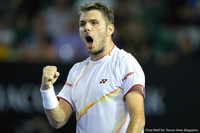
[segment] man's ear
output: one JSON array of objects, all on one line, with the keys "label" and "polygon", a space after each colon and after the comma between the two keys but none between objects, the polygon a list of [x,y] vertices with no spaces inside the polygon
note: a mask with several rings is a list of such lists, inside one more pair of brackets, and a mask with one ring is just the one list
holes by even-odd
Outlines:
[{"label": "man's ear", "polygon": [[107,30],[107,36],[111,36],[113,34],[115,26],[114,28],[114,24],[109,24]]}]

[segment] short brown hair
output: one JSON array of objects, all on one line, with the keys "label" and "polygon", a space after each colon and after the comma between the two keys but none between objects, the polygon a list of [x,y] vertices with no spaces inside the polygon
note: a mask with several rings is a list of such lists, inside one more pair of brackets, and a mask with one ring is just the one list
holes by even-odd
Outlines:
[{"label": "short brown hair", "polygon": [[84,6],[83,3],[81,6],[80,4],[79,13],[80,14],[81,14],[86,11],[94,10],[98,10],[102,13],[105,18],[106,22],[109,24],[114,24],[114,12],[112,8],[110,8],[103,3],[98,1],[94,2],[88,4],[86,1]]}]

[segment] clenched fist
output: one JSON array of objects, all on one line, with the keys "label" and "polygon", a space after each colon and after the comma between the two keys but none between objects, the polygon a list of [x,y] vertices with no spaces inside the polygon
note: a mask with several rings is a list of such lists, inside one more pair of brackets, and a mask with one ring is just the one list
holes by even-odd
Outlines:
[{"label": "clenched fist", "polygon": [[61,73],[57,72],[57,67],[55,66],[47,66],[43,68],[43,74],[42,79],[41,90],[46,90],[52,87],[53,85],[56,81],[60,74]]}]

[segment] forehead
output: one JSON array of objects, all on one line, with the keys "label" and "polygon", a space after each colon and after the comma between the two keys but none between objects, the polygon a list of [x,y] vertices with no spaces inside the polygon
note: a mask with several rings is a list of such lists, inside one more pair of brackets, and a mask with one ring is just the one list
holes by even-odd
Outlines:
[{"label": "forehead", "polygon": [[104,19],[101,12],[98,10],[89,10],[91,11],[86,11],[81,14],[80,17],[80,21],[87,21],[92,19],[96,19],[99,20]]}]

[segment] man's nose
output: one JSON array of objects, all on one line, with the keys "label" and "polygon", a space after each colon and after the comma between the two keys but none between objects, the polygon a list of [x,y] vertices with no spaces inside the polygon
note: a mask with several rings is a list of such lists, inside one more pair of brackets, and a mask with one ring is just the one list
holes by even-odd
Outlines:
[{"label": "man's nose", "polygon": [[89,32],[90,30],[91,32],[91,27],[89,23],[86,23],[85,25],[85,29],[84,27],[85,31]]}]

